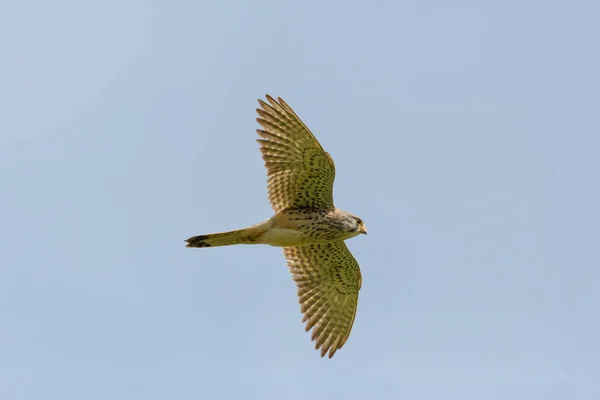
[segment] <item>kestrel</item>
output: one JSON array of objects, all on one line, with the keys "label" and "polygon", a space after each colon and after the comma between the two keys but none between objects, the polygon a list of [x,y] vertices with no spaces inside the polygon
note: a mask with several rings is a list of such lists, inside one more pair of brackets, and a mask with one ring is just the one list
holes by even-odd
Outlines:
[{"label": "kestrel", "polygon": [[336,208],[333,201],[333,187],[335,172],[333,159],[321,146],[313,134],[289,106],[279,97],[277,101],[267,94],[268,104],[260,99],[257,121],[264,129],[258,129],[260,149],[267,171],[269,200],[275,213],[272,217],[256,225],[241,230],[196,236],[187,239],[187,247],[210,247],[240,244],[266,244],[283,248],[283,252],[298,289],[298,295],[306,331],[313,329],[311,339],[316,342],[316,349],[321,349],[321,357],[328,353],[329,359],[344,345],[349,336],[355,317],[362,280],[359,265],[345,244],[345,240],[367,232],[364,222],[356,216]]}]

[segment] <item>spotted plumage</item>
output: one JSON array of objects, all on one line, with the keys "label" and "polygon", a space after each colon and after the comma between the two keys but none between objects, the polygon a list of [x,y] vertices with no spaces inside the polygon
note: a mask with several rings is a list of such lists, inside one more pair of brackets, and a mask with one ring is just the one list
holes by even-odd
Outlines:
[{"label": "spotted plumage", "polygon": [[282,247],[289,269],[298,288],[298,294],[306,330],[312,330],[312,338],[323,357],[327,354],[331,358],[345,343],[348,338],[355,318],[358,300],[358,294],[362,281],[359,265],[343,241],[368,231],[361,219],[347,212],[335,208],[333,200],[333,184],[335,176],[335,166],[332,158],[321,146],[315,137],[290,107],[280,98],[276,100],[267,95],[267,103],[259,99],[258,122],[263,129],[258,129],[260,149],[267,170],[268,192],[269,200],[275,212],[274,216],[256,225],[241,230],[196,236],[187,240],[187,247],[211,247],[238,244],[265,244]]}]

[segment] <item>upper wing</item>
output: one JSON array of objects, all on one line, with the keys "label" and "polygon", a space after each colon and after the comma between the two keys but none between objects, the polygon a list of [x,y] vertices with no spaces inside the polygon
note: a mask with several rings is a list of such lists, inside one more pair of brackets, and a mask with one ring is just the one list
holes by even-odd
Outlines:
[{"label": "upper wing", "polygon": [[322,357],[329,351],[329,359],[342,347],[348,338],[354,321],[358,302],[358,294],[362,281],[359,265],[343,241],[284,248],[283,251],[289,268],[297,285],[301,311],[304,315],[303,320],[306,324],[306,332],[313,328],[311,340],[316,340],[316,349],[320,348]]},{"label": "upper wing", "polygon": [[335,173],[334,163],[330,155],[325,152],[315,137],[289,106],[279,97],[277,102],[271,96],[265,95],[270,104],[258,100],[262,109],[256,109],[259,115],[258,122],[263,128],[256,131],[264,139],[258,139],[267,170],[268,182],[268,196],[274,211],[278,212],[291,207],[303,208],[329,209],[334,207],[333,200],[333,185]]}]

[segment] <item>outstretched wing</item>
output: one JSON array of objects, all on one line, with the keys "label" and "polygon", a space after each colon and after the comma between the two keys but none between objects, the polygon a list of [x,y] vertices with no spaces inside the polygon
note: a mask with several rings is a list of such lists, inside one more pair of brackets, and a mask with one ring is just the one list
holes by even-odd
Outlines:
[{"label": "outstretched wing", "polygon": [[276,213],[289,208],[303,208],[330,209],[334,208],[333,199],[333,185],[335,173],[334,163],[330,155],[325,152],[315,137],[295,113],[280,97],[277,101],[270,96],[265,95],[270,104],[258,99],[261,109],[256,109],[260,117],[256,119],[263,129],[258,129],[257,133],[263,138],[258,140],[267,171],[269,200]]},{"label": "outstretched wing", "polygon": [[362,281],[359,265],[343,241],[284,248],[283,251],[289,268],[297,285],[303,320],[306,324],[306,332],[313,328],[311,340],[316,341],[316,349],[321,348],[321,358],[329,351],[329,359],[341,348],[349,337],[356,313],[358,301],[358,294]]}]

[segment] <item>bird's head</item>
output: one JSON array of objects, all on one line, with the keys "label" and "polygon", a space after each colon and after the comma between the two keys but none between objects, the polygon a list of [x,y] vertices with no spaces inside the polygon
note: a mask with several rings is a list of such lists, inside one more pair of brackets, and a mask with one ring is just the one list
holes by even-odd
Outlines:
[{"label": "bird's head", "polygon": [[350,213],[337,209],[336,209],[335,213],[336,215],[335,220],[339,223],[338,227],[344,232],[343,236],[345,241],[345,239],[354,237],[360,234],[367,234],[367,230],[365,225],[362,219]]},{"label": "bird's head", "polygon": [[365,225],[364,222],[359,218],[360,217],[354,216],[354,218],[356,222],[356,226],[355,231],[359,233],[360,234],[367,234],[367,230]]}]

